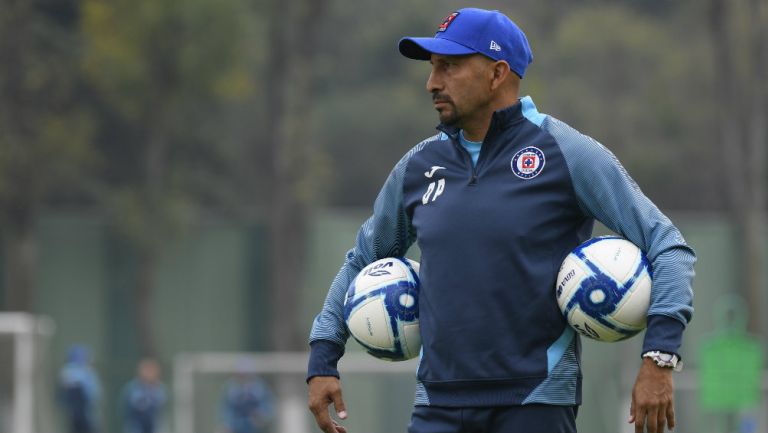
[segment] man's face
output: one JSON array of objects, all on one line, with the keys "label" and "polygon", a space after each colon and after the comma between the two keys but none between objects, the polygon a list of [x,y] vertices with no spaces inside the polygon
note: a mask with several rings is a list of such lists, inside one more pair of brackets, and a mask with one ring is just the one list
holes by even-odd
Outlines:
[{"label": "man's face", "polygon": [[153,360],[145,359],[140,362],[138,370],[139,379],[146,383],[155,383],[159,381],[160,375],[160,371],[159,364]]},{"label": "man's face", "polygon": [[452,126],[462,127],[463,123],[477,114],[489,105],[491,94],[490,82],[493,76],[492,70],[493,61],[481,55],[477,54],[462,56],[448,56],[432,54],[430,62],[433,67],[427,83],[427,91],[431,93],[435,108],[438,112],[440,121],[444,124]]}]

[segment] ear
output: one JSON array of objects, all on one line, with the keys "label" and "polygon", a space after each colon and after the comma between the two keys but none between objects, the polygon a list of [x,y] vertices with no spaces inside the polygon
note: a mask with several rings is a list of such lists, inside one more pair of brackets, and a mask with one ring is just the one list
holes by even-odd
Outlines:
[{"label": "ear", "polygon": [[505,82],[509,80],[512,73],[508,63],[505,61],[501,60],[495,62],[492,66],[492,72],[491,89],[495,90],[502,86]]}]

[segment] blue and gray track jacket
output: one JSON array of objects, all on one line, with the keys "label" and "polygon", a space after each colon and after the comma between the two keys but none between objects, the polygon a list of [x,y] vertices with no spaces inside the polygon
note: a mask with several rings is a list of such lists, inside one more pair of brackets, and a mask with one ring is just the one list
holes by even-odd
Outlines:
[{"label": "blue and gray track jacket", "polygon": [[692,316],[692,284],[695,255],[671,221],[644,195],[609,149],[553,117],[539,113],[529,96],[512,106],[495,112],[475,167],[455,128],[439,126],[440,133],[416,145],[394,167],[375,202],[373,215],[364,223],[327,295],[322,311],[313,322],[308,376],[339,374],[336,368],[349,335],[343,319],[343,302],[348,285],[365,265],[381,258],[404,255],[415,241],[421,248],[419,310],[423,351],[417,374],[416,404],[443,406],[493,406],[535,403],[570,405],[581,404],[580,337],[567,324],[558,307],[554,292],[559,266],[568,253],[591,236],[594,219],[640,247],[652,262],[653,282],[648,323],[643,350],[678,351],[684,328]]}]

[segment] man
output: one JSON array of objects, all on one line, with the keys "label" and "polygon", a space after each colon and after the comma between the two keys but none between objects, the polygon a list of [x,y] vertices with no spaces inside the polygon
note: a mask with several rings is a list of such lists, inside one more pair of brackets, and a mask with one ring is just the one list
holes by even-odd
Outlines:
[{"label": "man", "polygon": [[97,405],[101,392],[101,387],[99,379],[91,364],[89,349],[84,345],[77,344],[70,347],[67,357],[67,361],[60,371],[58,391],[60,400],[69,426],[69,433],[93,433],[98,431],[96,418]]},{"label": "man", "polygon": [[126,384],[122,393],[122,405],[125,433],[154,433],[158,431],[162,412],[167,400],[167,396],[164,384],[160,381],[160,366],[156,360],[146,357],[139,362],[136,377]]},{"label": "man", "polygon": [[448,15],[433,38],[403,38],[398,50],[408,58],[429,61],[432,69],[426,84],[440,118],[439,133],[417,145],[395,166],[376,201],[373,215],[362,227],[314,323],[310,338],[311,350],[308,375],[310,408],[323,432],[346,432],[327,413],[332,402],[340,419],[347,418],[336,367],[348,335],[343,322],[342,305],[347,286],[361,268],[379,258],[404,255],[415,240],[421,248],[420,328],[423,345],[410,433],[447,432],[555,433],[576,431],[575,420],[580,399],[579,337],[566,323],[557,306],[554,291],[557,269],[569,251],[590,237],[595,218],[640,247],[652,262],[654,278],[648,322],[638,376],[633,391],[629,422],[634,422],[636,432],[659,433],[675,425],[671,370],[678,362],[682,333],[692,314],[692,281],[695,256],[671,222],[647,199],[608,149],[555,118],[539,113],[530,97],[519,98],[519,85],[533,57],[526,36],[511,20],[499,12],[469,8]]},{"label": "man", "polygon": [[266,431],[274,413],[272,393],[266,383],[260,378],[250,373],[245,363],[227,383],[222,400],[221,409],[222,433],[260,433]]}]

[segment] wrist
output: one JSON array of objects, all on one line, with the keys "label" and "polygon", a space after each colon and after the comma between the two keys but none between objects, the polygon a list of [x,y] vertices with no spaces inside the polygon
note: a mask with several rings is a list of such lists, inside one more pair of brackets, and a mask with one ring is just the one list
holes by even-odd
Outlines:
[{"label": "wrist", "polygon": [[683,368],[683,363],[680,357],[676,354],[653,350],[644,352],[642,356],[644,363],[652,363],[661,368],[668,369],[671,371],[675,371],[680,372]]},{"label": "wrist", "polygon": [[308,370],[306,378],[307,383],[312,377],[319,376],[330,376],[339,377],[339,373],[337,369],[337,364],[344,352],[344,346],[327,340],[317,340],[310,343],[311,349],[308,364]]},{"label": "wrist", "polygon": [[648,317],[647,329],[644,339],[642,353],[650,351],[659,351],[669,353],[678,353],[681,346],[683,333],[685,329],[685,325],[679,321],[671,317],[659,315],[652,315]]}]

